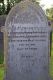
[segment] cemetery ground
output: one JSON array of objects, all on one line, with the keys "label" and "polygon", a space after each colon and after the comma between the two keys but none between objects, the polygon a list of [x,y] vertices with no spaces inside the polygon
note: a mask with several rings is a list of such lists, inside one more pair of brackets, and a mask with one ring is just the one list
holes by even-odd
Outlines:
[{"label": "cemetery ground", "polygon": [[51,54],[50,65],[50,73],[52,80],[53,80],[53,33],[52,35],[52,45]]},{"label": "cemetery ground", "polygon": [[[50,69],[49,72],[50,70],[50,75],[52,79],[53,80],[53,33],[52,36],[52,47],[51,52],[50,65]],[[0,56],[1,56],[0,59],[0,80],[3,80],[4,74],[4,66],[2,65],[1,64],[3,60],[2,58],[3,56],[0,55]],[[1,49],[0,51],[0,54],[2,53]]]},{"label": "cemetery ground", "polygon": [[4,65],[2,64],[3,62],[3,52],[4,51],[0,50],[0,80],[3,80],[4,72]]}]

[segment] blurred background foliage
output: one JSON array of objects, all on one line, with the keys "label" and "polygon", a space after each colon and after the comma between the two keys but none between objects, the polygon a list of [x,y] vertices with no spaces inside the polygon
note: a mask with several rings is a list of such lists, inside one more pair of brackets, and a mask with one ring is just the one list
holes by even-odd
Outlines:
[{"label": "blurred background foliage", "polygon": [[[10,10],[15,4],[20,2],[21,1],[23,0],[6,0],[7,2],[7,4],[5,4],[4,0],[0,0],[0,15],[8,14]],[[37,2],[39,5],[39,1],[41,0],[32,0],[33,2]]]},{"label": "blurred background foliage", "polygon": [[[6,14],[7,15],[12,7],[17,3],[18,3],[23,0],[6,0],[7,3],[5,4],[4,0],[0,0],[0,15],[5,15]],[[50,7],[52,8],[46,9],[46,14],[48,18],[48,20],[49,20],[53,21],[53,6]],[[39,3],[39,2],[42,0],[32,0],[32,1],[37,3],[38,5]]]}]

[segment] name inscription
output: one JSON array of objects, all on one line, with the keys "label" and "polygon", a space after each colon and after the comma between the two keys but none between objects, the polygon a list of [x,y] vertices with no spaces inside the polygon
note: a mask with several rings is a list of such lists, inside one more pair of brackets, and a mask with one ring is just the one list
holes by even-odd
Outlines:
[{"label": "name inscription", "polygon": [[[40,69],[38,68],[42,69],[44,64],[45,65],[46,65],[45,60],[46,56],[46,52],[45,54],[44,51],[45,49],[47,53],[46,47],[48,46],[46,46],[47,42],[48,38],[47,40],[48,32],[46,27],[35,27],[35,25],[31,24],[11,24],[13,25],[10,24],[8,28],[8,51],[10,58],[9,63],[11,63],[14,67],[15,65],[18,71],[23,73],[24,71],[24,73],[29,72],[27,73],[32,72],[33,67],[34,68],[38,69],[36,68]],[[38,63],[40,65],[41,66],[37,67]]]}]

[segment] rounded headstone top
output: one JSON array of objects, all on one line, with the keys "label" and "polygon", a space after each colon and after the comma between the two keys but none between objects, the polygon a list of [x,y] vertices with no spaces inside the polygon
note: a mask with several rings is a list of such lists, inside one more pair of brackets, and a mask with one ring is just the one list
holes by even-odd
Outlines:
[{"label": "rounded headstone top", "polygon": [[34,24],[38,24],[38,27],[41,27],[39,26],[43,27],[47,27],[48,25],[47,19],[44,13],[44,12],[41,7],[37,4],[29,0],[24,0],[26,1],[22,1],[13,7],[9,13],[6,20],[5,27],[8,27],[10,23],[11,24],[19,24],[17,23],[22,24],[29,24],[27,23]]},{"label": "rounded headstone top", "polygon": [[5,34],[4,35],[5,37],[4,44],[5,42],[4,47],[5,45],[4,49],[6,67],[6,75],[5,80],[49,80],[48,75],[48,59],[49,53],[48,55],[49,49],[49,45],[48,47],[49,43],[48,45],[49,41],[49,35],[48,24],[47,19],[43,11],[40,6],[33,2],[28,0],[24,0],[26,1],[22,1],[18,4],[12,8],[7,17],[5,25],[5,32],[4,30]]}]

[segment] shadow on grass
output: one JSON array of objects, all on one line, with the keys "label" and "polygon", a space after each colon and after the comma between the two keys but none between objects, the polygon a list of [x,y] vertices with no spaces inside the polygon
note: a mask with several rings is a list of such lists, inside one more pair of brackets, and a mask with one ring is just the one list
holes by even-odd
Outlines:
[{"label": "shadow on grass", "polygon": [[52,46],[51,53],[50,62],[50,66],[49,64],[50,68],[50,72],[51,80],[53,80],[53,33],[52,36]]},{"label": "shadow on grass", "polygon": [[3,50],[0,50],[0,64],[3,64],[4,58],[4,54]]}]

